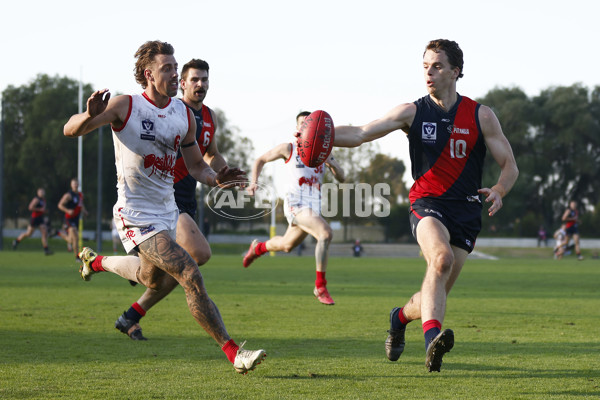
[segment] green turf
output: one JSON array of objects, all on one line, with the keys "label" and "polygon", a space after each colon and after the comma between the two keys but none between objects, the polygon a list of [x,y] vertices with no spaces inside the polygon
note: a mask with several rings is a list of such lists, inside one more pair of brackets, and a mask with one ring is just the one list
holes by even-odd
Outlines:
[{"label": "green turf", "polygon": [[337,304],[331,307],[321,305],[313,298],[314,260],[308,256],[264,257],[245,270],[241,265],[241,256],[216,255],[202,270],[209,293],[218,306],[231,336],[239,343],[247,339],[247,348],[265,348],[269,357],[247,376],[237,375],[221,351],[192,318],[180,287],[141,320],[148,342],[134,342],[113,328],[115,319],[143,292],[141,287],[132,288],[125,280],[109,273],[95,275],[90,283],[80,280],[72,255],[62,250],[48,257],[37,251],[0,251],[0,398],[5,399],[451,399],[580,399],[600,397],[600,261],[588,259],[584,261],[516,258],[494,261],[469,260],[448,299],[448,312],[443,326],[455,331],[456,345],[445,357],[441,373],[427,373],[424,366],[424,343],[420,324],[414,322],[407,330],[407,348],[397,363],[387,361],[383,347],[391,307],[403,304],[419,286],[425,269],[423,259],[331,258],[328,273],[329,289]]}]

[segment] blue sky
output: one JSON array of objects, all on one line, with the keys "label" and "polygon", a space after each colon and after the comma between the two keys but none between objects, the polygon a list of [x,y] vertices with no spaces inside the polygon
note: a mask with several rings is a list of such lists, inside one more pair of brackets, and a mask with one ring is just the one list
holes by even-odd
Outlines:
[{"label": "blue sky", "polygon": [[[457,40],[465,54],[464,78],[458,81],[458,92],[476,99],[495,87],[519,87],[532,97],[551,86],[581,83],[590,88],[600,84],[597,68],[600,63],[600,52],[592,45],[600,35],[600,28],[597,22],[600,6],[593,1],[470,1],[455,2],[432,0],[425,2],[405,1],[307,0],[299,2],[256,0],[251,2],[239,0],[161,2],[154,0],[139,2],[106,0],[102,2],[58,1],[11,2],[4,5],[0,18],[3,55],[0,64],[0,92],[10,85],[18,86],[32,81],[39,72],[79,79],[99,89],[107,86],[112,92],[135,93],[142,91],[133,78],[134,51],[145,41],[158,39],[172,43],[180,66],[193,57],[209,61],[211,87],[205,102],[209,107],[221,109],[240,134],[254,140],[255,157],[279,143],[291,140],[297,111],[321,109],[328,111],[336,124],[363,124],[379,117],[395,105],[415,100],[425,94],[421,65],[424,46],[430,39],[445,38]],[[395,132],[378,141],[382,151],[403,160],[409,166],[407,145],[403,133]],[[275,175],[276,182],[283,179],[273,165],[266,167],[265,173]],[[413,182],[407,175],[405,179],[409,185]]]}]

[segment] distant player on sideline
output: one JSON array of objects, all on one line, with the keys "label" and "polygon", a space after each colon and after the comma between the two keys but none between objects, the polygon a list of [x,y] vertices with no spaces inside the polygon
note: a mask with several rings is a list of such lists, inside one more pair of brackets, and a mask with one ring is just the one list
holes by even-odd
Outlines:
[{"label": "distant player on sideline", "polygon": [[19,243],[26,238],[30,237],[34,232],[36,228],[40,230],[42,244],[45,255],[50,255],[54,253],[48,248],[48,227],[45,220],[47,209],[45,195],[45,190],[42,188],[38,188],[35,196],[29,203],[28,209],[31,213],[30,221],[27,230],[19,235],[12,243],[13,250],[16,250]]},{"label": "distant player on sideline", "polygon": [[[511,147],[501,128],[499,121],[491,109],[457,93],[456,82],[463,74],[463,52],[455,41],[441,39],[428,42],[423,55],[423,69],[428,95],[413,102],[399,105],[380,118],[362,126],[335,126],[335,146],[352,147],[375,140],[397,130],[402,130],[408,137],[414,183],[409,193],[411,229],[428,264],[420,291],[414,294],[404,307],[396,307],[390,312],[391,327],[385,343],[386,356],[392,361],[397,361],[405,348],[405,329],[409,322],[421,319],[425,340],[426,366],[429,371],[440,371],[443,355],[454,346],[454,333],[451,329],[441,330],[446,310],[446,300],[481,229],[482,200],[491,204],[487,215],[492,216],[502,208],[502,199],[512,188],[518,176],[518,170]],[[501,169],[497,183],[490,188],[482,188],[482,173],[487,149]]]},{"label": "distant player on sideline", "polygon": [[82,214],[87,217],[88,213],[84,205],[83,197],[83,193],[79,191],[79,183],[77,178],[72,178],[70,182],[70,190],[64,194],[58,204],[58,209],[65,213],[64,220],[64,225],[67,235],[66,240],[73,252],[77,261],[80,261],[79,254],[79,220]]},{"label": "distant player on sideline", "polygon": [[179,86],[177,68],[173,47],[168,42],[148,41],[136,50],[135,77],[144,90],[140,95],[121,95],[111,99],[108,88],[94,92],[87,101],[87,111],[72,116],[64,127],[65,136],[74,137],[82,136],[106,124],[111,125],[115,150],[118,198],[112,211],[126,252],[140,255],[133,267],[130,263],[111,262],[111,257],[98,256],[88,247],[81,252],[83,263],[80,273],[84,280],[90,280],[94,273],[109,271],[158,291],[167,279],[174,278],[183,287],[190,312],[199,325],[216,341],[237,372],[244,374],[253,369],[267,356],[263,349],[254,351],[242,349],[228,334],[218,309],[207,293],[198,265],[186,251],[175,242],[175,235],[179,212],[175,202],[173,184],[177,150],[181,150],[187,168],[195,179],[214,187],[221,187],[245,182],[243,170],[225,167],[216,172],[207,165],[196,142],[196,122],[193,114],[180,99],[174,98]]},{"label": "distant player on sideline", "polygon": [[564,224],[565,222],[566,240],[565,247],[568,248],[570,240],[573,239],[574,244],[575,248],[575,252],[578,260],[583,260],[584,258],[581,253],[580,244],[580,237],[578,228],[579,220],[579,214],[577,201],[571,200],[568,207],[564,212],[561,219]]},{"label": "distant player on sideline", "polygon": [[[284,236],[275,236],[264,243],[254,240],[251,244],[247,253],[243,259],[243,266],[248,267],[255,259],[268,252],[276,252],[280,251],[289,252],[301,244],[309,233],[318,241],[315,249],[316,267],[316,276],[314,294],[321,303],[328,305],[336,304],[327,291],[326,273],[328,257],[328,248],[332,238],[332,231],[329,225],[321,215],[321,187],[323,179],[324,169],[323,164],[315,168],[310,168],[303,164],[299,157],[295,143],[282,143],[267,152],[255,160],[250,186],[247,190],[249,194],[254,195],[258,187],[258,179],[265,164],[280,159],[284,160],[289,178],[287,191],[284,202],[284,212],[289,224]],[[340,182],[344,182],[344,171],[331,154],[324,164],[330,169],[336,179]],[[298,132],[309,112],[300,112],[296,118]]]}]

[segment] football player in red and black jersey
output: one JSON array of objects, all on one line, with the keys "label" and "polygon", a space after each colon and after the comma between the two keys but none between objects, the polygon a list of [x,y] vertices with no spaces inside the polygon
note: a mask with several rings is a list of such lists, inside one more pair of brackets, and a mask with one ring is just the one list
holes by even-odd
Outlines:
[{"label": "football player in red and black jersey", "polygon": [[[336,126],[334,146],[352,147],[377,139],[395,131],[403,131],[408,138],[414,183],[409,193],[411,229],[428,264],[420,291],[414,294],[404,307],[395,307],[390,314],[391,326],[385,345],[388,358],[396,362],[404,349],[404,336],[406,325],[411,321],[421,319],[426,345],[426,366],[429,371],[440,371],[443,355],[454,346],[454,333],[451,329],[441,330],[446,308],[446,298],[456,280],[469,253],[473,250],[476,238],[481,228],[481,213],[484,202],[490,204],[487,215],[492,216],[501,209],[503,197],[511,190],[518,176],[518,168],[510,145],[495,114],[491,109],[457,93],[456,82],[463,75],[463,52],[455,41],[441,39],[428,42],[423,57],[424,76],[428,95],[414,102],[402,104],[392,109],[379,119],[362,126]],[[482,187],[483,158],[488,150],[501,169],[497,183],[490,188]]]},{"label": "football player in red and black jersey", "polygon": [[77,178],[72,178],[70,182],[70,190],[64,194],[58,204],[59,210],[65,213],[64,218],[64,226],[67,233],[66,241],[70,244],[70,248],[74,253],[75,257],[79,262],[79,247],[78,243],[79,227],[79,220],[82,215],[86,217],[88,213],[84,205],[83,197],[83,193],[79,191],[79,182]]},{"label": "football player in red and black jersey", "polygon": [[30,202],[28,208],[31,213],[30,222],[26,231],[20,234],[12,243],[13,250],[16,250],[19,243],[26,238],[31,236],[34,232],[36,228],[40,230],[42,246],[46,255],[50,255],[54,253],[48,248],[48,227],[45,222],[47,207],[45,196],[45,189],[41,188],[38,188],[35,197]]}]

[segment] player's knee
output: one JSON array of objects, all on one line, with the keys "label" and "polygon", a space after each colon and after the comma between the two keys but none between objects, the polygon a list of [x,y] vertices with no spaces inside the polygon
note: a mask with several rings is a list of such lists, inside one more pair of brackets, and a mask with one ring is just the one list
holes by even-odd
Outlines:
[{"label": "player's knee", "polygon": [[331,228],[326,228],[328,229],[323,229],[320,233],[318,239],[318,241],[321,241],[327,244],[328,245],[331,241],[333,237],[333,234]]},{"label": "player's knee", "polygon": [[199,266],[201,266],[207,263],[210,259],[212,255],[210,248],[207,249],[197,250],[192,253],[191,255],[194,260],[197,264]]},{"label": "player's knee", "polygon": [[282,246],[282,251],[286,253],[287,253],[291,252],[294,248],[295,246],[291,243],[284,243]]},{"label": "player's knee", "polygon": [[450,252],[441,252],[431,257],[430,266],[432,268],[436,271],[437,274],[441,275],[445,275],[450,273],[452,266],[454,262],[454,255]]}]

